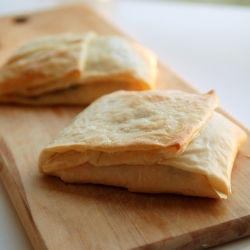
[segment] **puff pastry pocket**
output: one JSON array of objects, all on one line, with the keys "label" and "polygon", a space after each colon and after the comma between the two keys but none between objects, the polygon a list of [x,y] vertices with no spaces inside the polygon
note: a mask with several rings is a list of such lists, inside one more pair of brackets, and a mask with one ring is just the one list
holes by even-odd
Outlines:
[{"label": "puff pastry pocket", "polygon": [[146,90],[154,88],[157,75],[157,60],[153,53],[135,43],[131,43],[120,37],[114,36],[99,36],[92,32],[81,34],[66,34],[44,37],[34,41],[16,51],[0,69],[0,103],[15,103],[35,105],[68,104],[87,105],[101,96],[119,90]]},{"label": "puff pastry pocket", "polygon": [[179,91],[164,91],[153,90],[144,92],[132,91],[119,91],[102,97],[93,103],[77,116],[71,125],[62,130],[56,139],[41,152],[39,160],[39,172],[60,177],[63,181],[71,183],[90,183],[110,185],[124,187],[131,191],[138,192],[161,193],[177,193],[186,195],[219,198],[226,198],[230,193],[230,183],[232,167],[239,148],[246,139],[246,133],[240,128],[226,118],[214,111],[219,104],[219,100],[213,91],[206,94],[190,94]]}]

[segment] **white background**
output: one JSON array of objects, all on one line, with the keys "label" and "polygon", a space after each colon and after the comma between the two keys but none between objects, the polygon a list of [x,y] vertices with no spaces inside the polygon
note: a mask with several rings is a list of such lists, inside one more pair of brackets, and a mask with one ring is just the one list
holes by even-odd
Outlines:
[{"label": "white background", "polygon": [[[135,40],[141,43],[156,53],[160,59],[188,82],[203,92],[215,89],[219,97],[223,108],[250,129],[250,114],[249,110],[250,102],[250,8],[224,5],[196,4],[164,1],[122,0],[103,2],[92,1],[91,5],[118,27]],[[0,250],[28,250],[33,249],[8,196],[0,180]],[[0,15],[6,15],[47,8],[80,1],[60,0],[0,0]],[[212,249],[224,249],[235,250],[250,249],[250,237],[219,246]]]}]

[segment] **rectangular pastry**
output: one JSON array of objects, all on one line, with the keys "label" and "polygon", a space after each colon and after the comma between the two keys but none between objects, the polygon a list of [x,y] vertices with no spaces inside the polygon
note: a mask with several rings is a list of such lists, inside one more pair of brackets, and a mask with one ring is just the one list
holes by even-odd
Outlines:
[{"label": "rectangular pastry", "polygon": [[117,90],[143,90],[154,89],[157,75],[157,61],[154,54],[136,43],[129,42],[122,37],[114,36],[99,36],[91,31],[83,34],[63,34],[39,38],[22,47],[14,53],[4,65],[0,68],[0,103],[11,103],[37,105],[70,104],[74,104],[87,105],[101,96]]},{"label": "rectangular pastry", "polygon": [[234,161],[239,148],[246,139],[246,134],[243,130],[223,116],[213,111],[219,106],[219,100],[213,91],[206,94],[191,94],[178,91],[170,91],[151,90],[147,91],[118,91],[102,97],[94,102],[76,117],[72,124],[62,130],[56,139],[52,142],[41,152],[39,160],[39,172],[60,177],[63,181],[71,183],[89,183],[110,185],[123,187],[134,192],[163,193],[175,193],[194,196],[200,196],[216,198],[225,198],[230,194],[231,186],[231,173]]}]

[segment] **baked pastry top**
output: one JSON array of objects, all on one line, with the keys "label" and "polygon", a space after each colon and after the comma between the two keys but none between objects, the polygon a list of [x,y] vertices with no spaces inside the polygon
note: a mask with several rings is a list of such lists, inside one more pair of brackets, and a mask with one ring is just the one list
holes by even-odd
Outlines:
[{"label": "baked pastry top", "polygon": [[124,187],[132,191],[157,193],[168,192],[217,198],[226,198],[230,192],[230,180],[233,163],[239,148],[246,139],[246,133],[240,128],[226,118],[214,111],[219,104],[219,100],[213,91],[206,94],[191,94],[178,91],[170,91],[151,90],[147,91],[118,91],[102,97],[94,102],[75,118],[71,125],[63,129],[55,139],[41,152],[39,160],[39,171],[44,174],[56,175],[66,182],[75,182],[105,184]]},{"label": "baked pastry top", "polygon": [[140,90],[153,89],[155,85],[157,74],[157,60],[154,54],[136,43],[130,42],[121,37],[115,36],[99,36],[93,32],[89,32],[82,34],[63,34],[39,38],[22,47],[13,53],[9,59],[0,69],[0,103],[19,103],[35,105],[66,104],[81,104],[86,105],[103,95],[120,89],[129,90]]}]

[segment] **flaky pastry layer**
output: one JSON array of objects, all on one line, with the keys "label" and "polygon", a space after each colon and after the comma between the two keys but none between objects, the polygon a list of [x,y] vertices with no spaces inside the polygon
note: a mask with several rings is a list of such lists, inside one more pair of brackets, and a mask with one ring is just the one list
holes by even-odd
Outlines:
[{"label": "flaky pastry layer", "polygon": [[99,36],[93,32],[89,32],[84,34],[64,34],[40,38],[17,50],[0,69],[0,103],[9,103],[35,105],[52,105],[56,104],[87,105],[101,96],[117,90],[143,90],[154,89],[158,73],[156,56],[151,52],[136,43],[130,42],[118,36]]},{"label": "flaky pastry layer", "polygon": [[39,171],[44,174],[56,175],[66,182],[73,182],[104,184],[125,187],[131,191],[157,193],[168,192],[217,198],[225,198],[230,194],[231,186],[231,173],[237,152],[246,139],[246,134],[243,130],[227,119],[214,111],[220,102],[213,91],[206,94],[190,94],[179,91],[162,91],[152,90],[143,92],[129,91],[120,91],[104,96],[93,103],[75,118],[72,124],[61,131],[57,138],[42,151],[39,160]]}]

